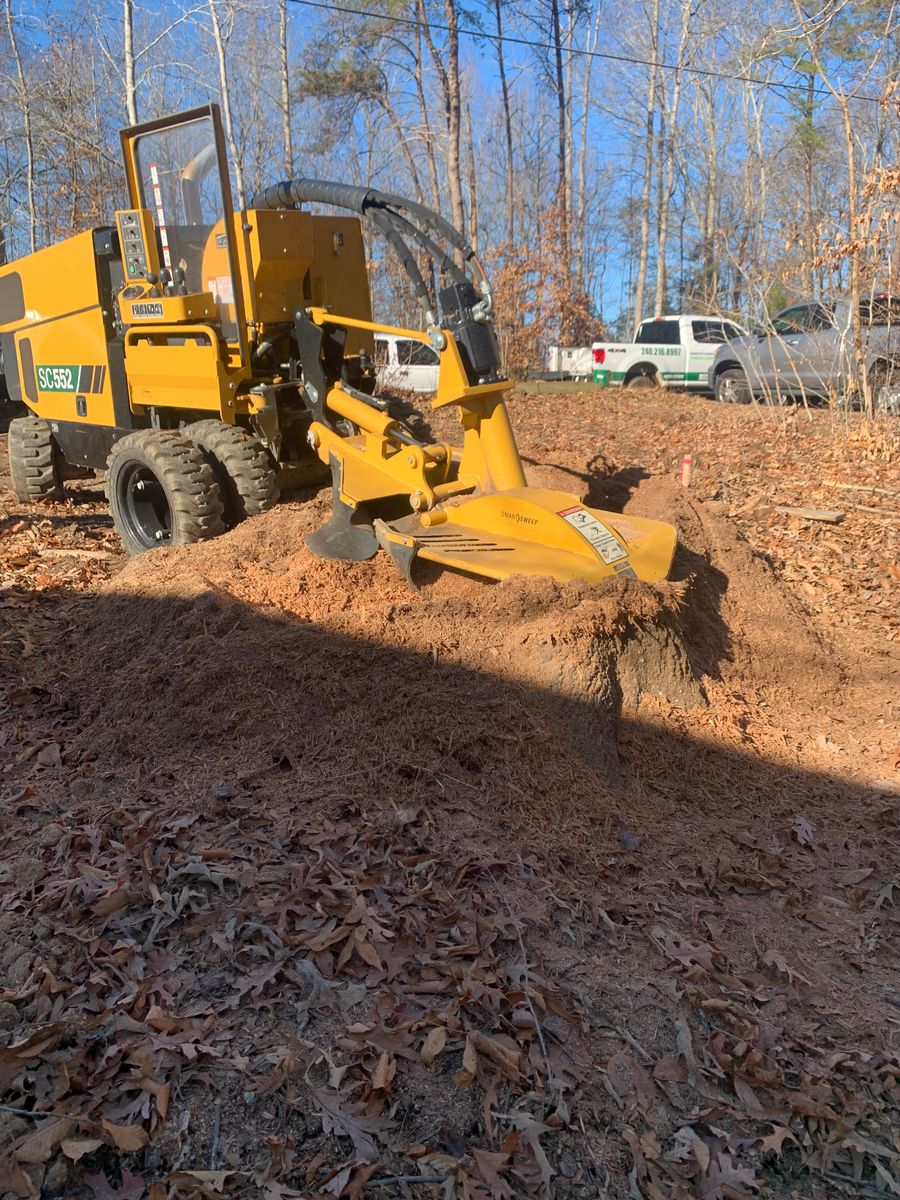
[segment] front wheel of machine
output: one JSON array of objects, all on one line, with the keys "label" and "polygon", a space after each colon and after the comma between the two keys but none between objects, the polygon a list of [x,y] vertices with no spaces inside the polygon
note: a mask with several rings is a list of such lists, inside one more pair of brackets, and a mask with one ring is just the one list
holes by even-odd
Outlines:
[{"label": "front wheel of machine", "polygon": [[224,531],[223,506],[213,473],[200,448],[179,432],[160,430],[144,430],[127,435],[114,445],[108,460],[107,494],[114,525],[127,552],[135,554],[161,546],[183,545],[210,538]]},{"label": "front wheel of machine", "polygon": [[714,387],[715,400],[721,403],[742,404],[750,403],[752,397],[746,376],[741,369],[729,369],[722,372],[716,377]]},{"label": "front wheel of machine", "polygon": [[50,426],[46,421],[31,416],[12,419],[8,429],[8,454],[12,488],[17,499],[22,502],[35,502],[49,500],[61,500],[63,496],[61,456],[55,444]]},{"label": "front wheel of machine", "polygon": [[210,419],[197,422],[187,427],[186,431],[203,453],[212,470],[223,500],[226,525],[230,528],[250,516],[258,515],[272,507],[279,498],[275,469],[267,452],[260,442],[244,429],[226,424],[220,420]]}]

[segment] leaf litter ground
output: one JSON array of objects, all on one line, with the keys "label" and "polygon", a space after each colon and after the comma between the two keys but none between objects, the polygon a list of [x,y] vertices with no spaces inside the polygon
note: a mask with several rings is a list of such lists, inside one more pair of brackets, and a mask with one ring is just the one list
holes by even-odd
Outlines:
[{"label": "leaf litter ground", "polygon": [[[66,504],[27,508],[4,493],[2,787],[4,843],[0,864],[0,1196],[95,1197],[593,1197],[890,1196],[898,1190],[897,936],[897,432],[816,414],[737,410],[686,397],[585,394],[516,396],[513,415],[533,479],[677,523],[682,544],[672,583],[589,588],[515,579],[500,586],[424,571],[421,594],[410,593],[383,556],[359,566],[318,561],[306,554],[301,535],[325,518],[326,496],[299,496],[216,542],[122,563],[92,480],[76,484]],[[844,523],[826,528],[777,507],[846,508]],[[698,464],[690,491],[676,483],[684,452]]]}]

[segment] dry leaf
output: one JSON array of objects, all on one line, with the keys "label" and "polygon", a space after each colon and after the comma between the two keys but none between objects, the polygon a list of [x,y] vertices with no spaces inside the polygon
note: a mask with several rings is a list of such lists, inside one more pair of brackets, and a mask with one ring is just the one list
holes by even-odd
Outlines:
[{"label": "dry leaf", "polygon": [[196,1170],[182,1170],[172,1173],[171,1178],[172,1182],[188,1182],[192,1180],[197,1180],[211,1188],[214,1192],[223,1193],[228,1177],[235,1172],[227,1170],[212,1170],[208,1171]]},{"label": "dry leaf", "polygon": [[104,1119],[101,1123],[103,1127],[110,1135],[117,1148],[123,1151],[135,1151],[141,1149],[149,1140],[148,1134],[140,1124],[129,1124],[125,1125],[117,1124]]},{"label": "dry leaf", "polygon": [[63,1152],[66,1156],[77,1162],[85,1155],[92,1152],[103,1144],[102,1139],[74,1139],[63,1139],[60,1145]]},{"label": "dry leaf", "polygon": [[397,1062],[385,1051],[381,1056],[371,1077],[371,1083],[373,1090],[385,1090],[396,1075]]},{"label": "dry leaf", "polygon": [[14,1156],[17,1161],[32,1164],[45,1163],[51,1158],[73,1126],[72,1122],[66,1119],[54,1118],[46,1118],[39,1121],[36,1129],[22,1138],[15,1147]]},{"label": "dry leaf", "polygon": [[447,1032],[444,1026],[436,1026],[430,1030],[423,1044],[421,1052],[421,1058],[427,1065],[431,1065],[439,1054],[444,1050],[447,1040]]},{"label": "dry leaf", "polygon": [[519,1068],[523,1057],[522,1052],[518,1047],[508,1045],[499,1037],[491,1038],[475,1030],[471,1035],[475,1048],[497,1066],[506,1077],[512,1080],[517,1079],[519,1075]]},{"label": "dry leaf", "polygon": [[347,1101],[338,1093],[333,1093],[321,1088],[313,1090],[313,1098],[321,1110],[323,1132],[350,1137],[358,1156],[365,1162],[375,1162],[379,1156],[373,1135],[381,1135],[394,1125],[390,1119],[365,1114],[364,1103]]}]

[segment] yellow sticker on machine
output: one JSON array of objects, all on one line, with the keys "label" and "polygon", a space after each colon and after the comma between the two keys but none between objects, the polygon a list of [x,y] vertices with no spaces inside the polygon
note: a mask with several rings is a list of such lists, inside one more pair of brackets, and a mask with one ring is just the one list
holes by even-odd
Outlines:
[{"label": "yellow sticker on machine", "polygon": [[627,551],[612,532],[588,510],[581,506],[572,506],[557,513],[582,535],[606,564],[610,565],[627,557]]}]

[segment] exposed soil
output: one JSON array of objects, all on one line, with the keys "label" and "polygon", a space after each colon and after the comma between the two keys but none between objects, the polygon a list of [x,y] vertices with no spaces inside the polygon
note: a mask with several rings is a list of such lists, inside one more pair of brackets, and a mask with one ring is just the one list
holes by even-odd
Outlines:
[{"label": "exposed soil", "polygon": [[[654,588],[619,579],[599,588],[519,578],[495,585],[421,565],[413,593],[384,554],[360,565],[313,558],[301,538],[327,516],[327,494],[301,493],[214,542],[122,560],[94,481],[79,481],[65,504],[26,508],[4,493],[0,662],[8,683],[0,716],[0,1088],[0,1197],[384,1196],[689,1198],[889,1195],[900,1175],[897,708],[900,442],[896,429],[812,414],[731,409],[683,396],[591,393],[514,398],[513,417],[533,481],[567,488],[593,504],[673,521],[681,541],[671,580]],[[778,507],[843,510],[837,525],[779,512]],[[696,460],[691,489],[677,482],[684,453]]]}]

